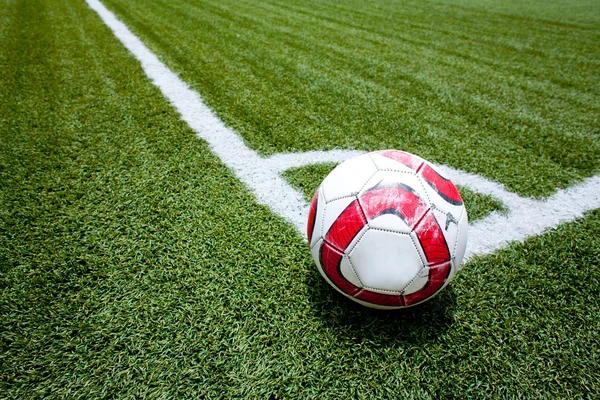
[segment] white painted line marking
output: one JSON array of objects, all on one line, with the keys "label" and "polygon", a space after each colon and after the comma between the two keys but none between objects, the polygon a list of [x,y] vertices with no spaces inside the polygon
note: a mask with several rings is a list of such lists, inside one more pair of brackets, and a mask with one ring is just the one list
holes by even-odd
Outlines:
[{"label": "white painted line marking", "polygon": [[147,75],[181,115],[182,119],[194,130],[199,137],[207,141],[212,151],[245,183],[252,189],[260,203],[265,204],[275,213],[288,219],[297,229],[303,231],[308,213],[308,207],[300,193],[294,189],[280,176],[278,171],[267,167],[265,160],[254,151],[246,146],[242,139],[222,122],[202,101],[200,95],[193,90],[165,65],[121,22],[98,0],[87,0],[88,6],[95,11],[123,44],[141,63],[142,67]]},{"label": "white painted line marking", "polygon": [[300,167],[312,164],[327,163],[331,162],[336,163],[340,163],[348,159],[361,154],[364,154],[364,151],[340,150],[333,150],[329,151],[313,151],[297,153],[282,153],[274,155],[266,159],[267,166],[281,173],[288,169]]},{"label": "white painted line marking", "polygon": [[[308,213],[308,206],[301,194],[289,185],[280,175],[286,169],[327,162],[338,162],[363,153],[359,151],[341,150],[280,154],[265,158],[246,146],[243,140],[229,128],[203,103],[199,94],[193,90],[165,65],[121,22],[99,0],[86,0],[90,8],[94,10],[122,43],[140,62],[146,74],[181,115],[182,119],[196,132],[197,136],[208,142],[211,149],[236,176],[251,188],[259,202],[268,206],[272,211],[288,220],[304,235]],[[509,192],[501,185],[479,176],[445,166],[439,166],[440,170],[458,184],[484,194],[489,194],[501,200],[509,210],[506,216],[495,212],[469,227],[469,242],[465,259],[478,255],[488,254],[503,247],[511,241],[522,241],[526,238],[580,217],[587,211],[600,207],[600,175],[587,179],[582,183],[566,190],[562,190],[545,200],[528,199]]]},{"label": "white painted line marking", "polygon": [[586,212],[600,207],[600,175],[587,179],[583,182],[568,189],[560,190],[548,199],[538,200],[520,197],[513,193],[508,192],[499,184],[488,181],[481,177],[469,174],[442,166],[441,170],[456,183],[485,194],[489,194],[503,201],[508,211],[506,215],[495,212],[469,226],[469,238],[465,258],[465,262],[476,255],[488,254],[501,248],[514,241],[524,241],[527,237],[540,234],[563,223],[572,221],[582,216]]}]

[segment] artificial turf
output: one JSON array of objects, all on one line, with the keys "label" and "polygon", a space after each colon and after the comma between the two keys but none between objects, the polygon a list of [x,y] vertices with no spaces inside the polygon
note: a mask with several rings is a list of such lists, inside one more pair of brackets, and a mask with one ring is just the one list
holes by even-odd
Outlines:
[{"label": "artificial turf", "polygon": [[[196,89],[223,120],[241,134],[250,146],[266,155],[283,152],[334,148],[372,150],[395,148],[408,151],[432,161],[488,177],[525,196],[546,196],[596,173],[600,167],[598,117],[600,113],[600,7],[597,2],[564,0],[510,2],[492,7],[489,0],[442,1],[354,0],[265,1],[241,0],[198,1],[188,0],[106,0],[106,4],[168,65]],[[530,10],[537,8],[546,9],[538,15]]]},{"label": "artificial turf", "polygon": [[[290,225],[256,202],[251,194],[178,117],[136,62],[81,0],[9,0],[0,3],[0,267],[0,398],[419,398],[600,398],[600,241],[600,211],[589,212],[584,218],[485,257],[474,258],[438,297],[419,307],[394,313],[369,311],[344,299],[321,279],[299,234]],[[593,150],[569,147],[570,154],[585,157]],[[272,146],[292,151],[274,135]],[[544,185],[561,183],[560,176]]]}]

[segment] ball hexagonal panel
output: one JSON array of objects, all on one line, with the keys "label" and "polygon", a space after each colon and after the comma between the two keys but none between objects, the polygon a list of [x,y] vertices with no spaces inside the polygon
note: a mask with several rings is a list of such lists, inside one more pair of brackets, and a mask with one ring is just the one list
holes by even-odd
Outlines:
[{"label": "ball hexagonal panel", "polygon": [[468,238],[468,219],[467,214],[468,213],[464,212],[458,223],[458,232],[456,236],[456,241],[453,246],[453,263],[454,267],[451,276],[448,278],[452,280],[456,272],[462,268],[462,261],[464,257],[466,250]]},{"label": "ball hexagonal panel", "polygon": [[320,259],[320,255],[321,247],[323,243],[323,239],[318,239],[315,243],[310,249],[312,258],[316,265],[319,271],[323,277],[326,277],[322,268]]},{"label": "ball hexagonal panel", "polygon": [[448,207],[448,208],[456,213],[464,207],[462,199],[455,185],[447,178],[432,164],[425,162],[419,171],[419,175],[425,183],[424,187],[432,203],[437,205],[444,210]]},{"label": "ball hexagonal panel", "polygon": [[376,292],[400,294],[412,281],[423,267],[423,262],[410,235],[397,233],[375,229],[369,229],[349,254],[349,259],[357,275],[364,287]]},{"label": "ball hexagonal panel", "polygon": [[360,288],[364,287],[359,279],[352,265],[349,260],[347,255],[342,258],[340,265],[340,272],[344,278],[354,285]]},{"label": "ball hexagonal panel", "polygon": [[324,198],[327,202],[344,197],[353,196],[357,194],[368,180],[378,170],[368,154],[364,154],[342,163],[335,168],[324,180],[322,184]]}]

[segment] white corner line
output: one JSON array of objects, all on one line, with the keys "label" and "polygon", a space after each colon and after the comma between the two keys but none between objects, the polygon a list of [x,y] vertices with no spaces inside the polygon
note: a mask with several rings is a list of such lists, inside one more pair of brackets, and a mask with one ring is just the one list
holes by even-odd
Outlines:
[{"label": "white corner line", "polygon": [[203,102],[199,94],[193,90],[164,64],[121,22],[99,0],[86,0],[90,8],[94,10],[135,58],[139,60],[146,74],[181,115],[182,119],[195,131],[198,137],[206,141],[211,149],[236,176],[250,187],[259,202],[266,205],[275,213],[284,217],[294,225],[300,232],[304,231],[308,210],[308,206],[300,193],[293,188],[280,176],[279,171],[269,168],[269,163],[256,152],[246,146],[242,138],[224,124]]},{"label": "white corner line", "polygon": [[497,250],[514,241],[522,242],[530,236],[541,234],[550,229],[557,227],[562,224],[573,221],[583,216],[586,212],[600,208],[600,175],[585,179],[582,183],[566,189],[560,190],[550,197],[542,200],[523,199],[520,203],[513,203],[506,216],[499,213],[493,213],[485,218],[472,224],[469,228],[469,240],[464,260],[470,260],[473,256],[488,254]]},{"label": "white corner line", "polygon": [[335,149],[337,150],[323,151],[311,151],[296,153],[282,153],[276,154],[266,159],[265,160],[269,167],[281,173],[286,170],[292,168],[297,168],[311,164],[330,163],[340,163],[348,159],[365,153],[365,151],[351,150],[345,150]]},{"label": "white corner line", "polygon": [[[140,63],[146,74],[175,108],[198,137],[206,141],[210,148],[235,175],[253,191],[258,202],[267,206],[275,213],[283,217],[295,226],[298,231],[306,237],[305,227],[308,214],[308,205],[299,192],[292,187],[281,177],[281,173],[287,169],[305,165],[329,162],[340,162],[365,152],[349,150],[315,151],[278,154],[265,158],[246,146],[242,138],[224,124],[203,102],[200,95],[193,90],[164,64],[121,22],[98,0],[86,0],[89,7],[96,12],[113,33]],[[465,258],[491,253],[514,241],[522,241],[530,236],[539,234],[562,223],[575,220],[589,210],[600,208],[600,175],[585,180],[580,184],[564,190],[560,190],[548,199],[538,200],[523,198],[506,190],[503,185],[488,180],[480,176],[442,165],[438,167],[442,173],[448,176],[457,184],[467,186],[477,192],[491,195],[502,201],[508,209],[508,214],[493,213],[482,220],[470,225],[469,240]]]}]

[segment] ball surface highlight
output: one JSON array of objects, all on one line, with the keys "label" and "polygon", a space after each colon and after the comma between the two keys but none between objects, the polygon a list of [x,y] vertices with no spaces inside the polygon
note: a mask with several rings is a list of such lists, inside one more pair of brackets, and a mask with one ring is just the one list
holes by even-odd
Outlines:
[{"label": "ball surface highlight", "polygon": [[439,293],[453,278],[460,266],[466,250],[468,223],[467,214],[460,194],[452,182],[440,174],[432,164],[417,156],[398,150],[384,150],[361,155],[341,163],[324,180],[312,199],[308,221],[308,240],[313,258],[320,272],[329,284],[349,298],[368,307],[383,309],[404,308],[424,302]]}]

